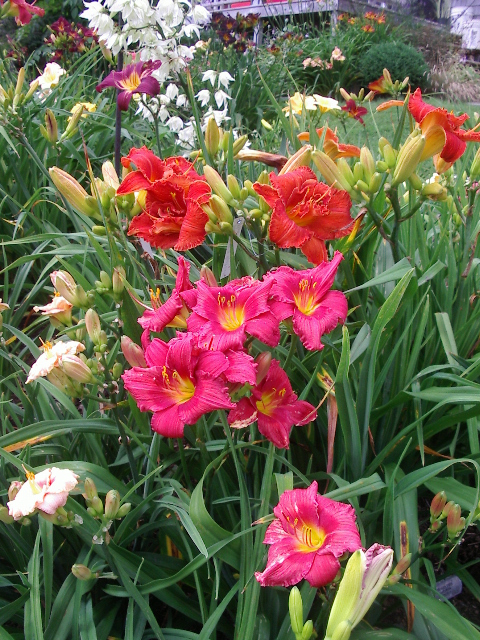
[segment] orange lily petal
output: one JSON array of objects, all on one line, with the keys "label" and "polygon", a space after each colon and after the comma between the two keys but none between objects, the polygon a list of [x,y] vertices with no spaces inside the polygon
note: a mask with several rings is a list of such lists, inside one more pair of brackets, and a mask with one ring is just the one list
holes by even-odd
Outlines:
[{"label": "orange lily petal", "polygon": [[403,107],[404,105],[404,101],[402,100],[389,100],[377,106],[376,111],[378,112],[383,111],[396,106],[399,107]]}]

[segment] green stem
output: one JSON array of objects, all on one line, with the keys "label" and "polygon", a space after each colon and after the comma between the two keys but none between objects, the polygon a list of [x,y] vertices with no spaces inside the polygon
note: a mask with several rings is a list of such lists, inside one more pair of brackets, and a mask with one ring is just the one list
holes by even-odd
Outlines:
[{"label": "green stem", "polygon": [[286,370],[291,362],[296,350],[297,344],[297,335],[293,333],[292,337],[289,352],[283,367],[285,371]]},{"label": "green stem", "polygon": [[400,226],[402,219],[400,205],[398,198],[398,192],[396,188],[392,188],[389,196],[392,206],[394,213],[394,223],[392,232],[391,236],[392,250],[394,261],[397,262],[400,260],[400,253],[398,244],[399,242],[399,234]]},{"label": "green stem", "polygon": [[138,472],[133,454],[126,433],[122,424],[118,416],[118,410],[116,406],[112,411],[120,436],[121,440],[121,444],[124,446],[132,473],[133,481],[135,485],[139,482]]}]

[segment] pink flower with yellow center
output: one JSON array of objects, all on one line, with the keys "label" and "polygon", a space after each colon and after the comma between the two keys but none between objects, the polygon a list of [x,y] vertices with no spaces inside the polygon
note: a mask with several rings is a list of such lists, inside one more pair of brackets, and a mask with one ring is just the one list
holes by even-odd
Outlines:
[{"label": "pink flower with yellow center", "polygon": [[346,552],[354,552],[362,546],[355,522],[356,518],[354,509],[350,506],[318,495],[318,482],[313,482],[308,489],[300,489],[285,491],[281,496],[278,505],[273,509],[277,519],[268,526],[263,543],[272,545],[269,550],[266,570],[261,573],[257,572],[255,576],[262,586],[282,586],[286,587],[296,584],[305,578],[311,586],[317,588],[332,582],[340,568],[339,558]]},{"label": "pink flower with yellow center", "polygon": [[114,87],[121,90],[117,98],[120,109],[126,111],[134,94],[140,94],[157,95],[160,91],[160,87],[159,82],[151,75],[161,64],[159,60],[155,62],[140,62],[128,65],[121,71],[113,71],[95,88],[99,92],[108,87]]},{"label": "pink flower with yellow center", "polygon": [[178,268],[175,287],[172,292],[172,294],[164,304],[161,305],[159,291],[156,293],[151,292],[151,296],[152,308],[146,308],[142,316],[138,321],[144,330],[160,332],[167,326],[186,329],[189,312],[181,296],[182,292],[193,289],[189,279],[189,273],[190,265],[182,256],[178,256]]},{"label": "pink flower with yellow center", "polygon": [[315,408],[308,402],[298,400],[297,396],[293,391],[287,375],[280,366],[279,361],[273,359],[267,372],[259,371],[256,384],[249,398],[242,398],[228,416],[228,421],[232,428],[243,428],[256,421],[260,432],[278,448],[289,448],[289,435],[293,425],[299,426],[307,424],[316,418],[317,413]]},{"label": "pink flower with yellow center", "polygon": [[269,277],[275,281],[271,291],[271,303],[272,311],[279,320],[292,318],[294,330],[305,347],[310,350],[323,350],[323,345],[321,341],[322,335],[333,330],[339,322],[344,322],[347,316],[348,308],[346,297],[342,292],[330,290],[333,284],[339,263],[343,260],[343,255],[339,252],[335,252],[333,259],[329,262],[325,262],[312,269],[300,271],[296,271],[288,267],[280,267]]},{"label": "pink flower with yellow center", "polygon": [[22,26],[27,24],[31,21],[33,14],[43,16],[45,13],[44,9],[39,7],[34,6],[35,2],[34,1],[31,5],[24,0],[10,0],[4,3],[3,0],[0,0],[0,5],[6,9],[2,17],[13,16],[18,26]]},{"label": "pink flower with yellow center", "polygon": [[188,330],[198,334],[200,338],[207,341],[214,348],[222,351],[230,349],[241,349],[248,333],[271,346],[276,346],[280,340],[279,323],[270,309],[268,298],[273,282],[260,282],[250,278],[245,278],[240,280],[232,281],[223,287],[211,287],[201,280],[197,284],[197,299],[191,315],[187,320]]},{"label": "pink flower with yellow center", "polygon": [[125,372],[122,377],[126,388],[132,395],[141,411],[150,411],[154,413],[151,424],[153,430],[167,437],[182,437],[185,424],[193,425],[204,414],[217,409],[228,409],[234,407],[229,397],[226,384],[221,376],[229,368],[229,362],[225,355],[218,351],[199,351],[196,336],[188,333],[166,342],[155,338],[145,350],[146,368],[135,367]]}]

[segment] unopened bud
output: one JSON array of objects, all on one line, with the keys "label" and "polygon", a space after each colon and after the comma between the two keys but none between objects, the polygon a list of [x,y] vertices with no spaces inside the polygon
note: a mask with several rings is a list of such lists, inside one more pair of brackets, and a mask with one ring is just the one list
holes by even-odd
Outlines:
[{"label": "unopened bud", "polygon": [[307,166],[310,164],[312,157],[312,153],[313,147],[310,145],[305,145],[300,148],[294,155],[290,157],[279,172],[279,175],[283,175],[300,167],[301,166]]},{"label": "unopened bud", "polygon": [[447,502],[447,496],[445,491],[440,491],[442,492],[437,493],[432,500],[430,508],[430,513],[431,521],[438,519],[442,514]]},{"label": "unopened bud", "polygon": [[331,635],[331,640],[349,640],[352,630],[352,626],[349,622],[344,620],[336,627],[334,632],[332,636]]},{"label": "unopened bud", "polygon": [[57,189],[70,205],[88,217],[92,217],[101,220],[101,218],[96,200],[89,195],[78,182],[71,175],[57,167],[51,167],[49,171],[50,176]]},{"label": "unopened bud", "polygon": [[369,182],[369,187],[368,189],[371,194],[376,193],[380,187],[381,181],[382,181],[382,177],[379,173],[375,172],[372,176]]},{"label": "unopened bud", "polygon": [[350,99],[350,95],[344,88],[340,88],[340,92],[345,101],[348,102]]},{"label": "unopened bud", "polygon": [[408,179],[416,169],[421,158],[426,141],[424,136],[414,130],[399,151],[393,175],[392,185],[394,186],[400,184]]},{"label": "unopened bud", "polygon": [[232,195],[225,184],[220,175],[217,171],[208,165],[204,165],[204,175],[208,183],[214,192],[228,204],[234,199]]},{"label": "unopened bud", "polygon": [[120,507],[120,495],[118,491],[114,490],[110,490],[106,495],[105,504],[105,517],[110,520],[114,520]]},{"label": "unopened bud", "polygon": [[376,168],[378,172],[383,173],[387,172],[389,167],[388,168],[388,164],[384,161],[377,161],[376,164]]},{"label": "unopened bud", "polygon": [[21,67],[18,73],[16,85],[15,90],[15,97],[17,97],[17,103],[19,98],[22,91],[23,86],[25,78],[25,67]]},{"label": "unopened bud", "polygon": [[364,180],[364,172],[363,167],[360,162],[356,162],[354,165],[353,169],[353,173],[355,182],[356,183],[361,180]]},{"label": "unopened bud", "polygon": [[364,178],[367,183],[369,182],[372,176],[375,171],[375,162],[371,153],[369,149],[365,146],[363,146],[360,152],[360,162],[364,170]]},{"label": "unopened bud", "polygon": [[23,103],[27,102],[33,95],[38,88],[39,84],[39,80],[34,80],[30,85],[30,87],[25,96],[23,100]]},{"label": "unopened bud", "polygon": [[233,236],[233,229],[232,225],[228,222],[219,222],[218,226],[220,230],[223,234]]},{"label": "unopened bud", "polygon": [[94,344],[98,344],[101,327],[100,319],[97,313],[94,309],[88,309],[85,315],[85,323],[87,332],[90,338]]},{"label": "unopened bud", "polygon": [[116,519],[120,519],[126,516],[130,512],[131,508],[131,503],[123,503],[125,504],[121,505],[117,512],[116,517]]},{"label": "unopened bud", "polygon": [[94,496],[90,501],[90,507],[94,510],[97,515],[103,515],[104,509],[103,504],[101,500],[98,496]]},{"label": "unopened bud", "polygon": [[337,166],[339,170],[343,176],[351,186],[354,186],[356,182],[352,171],[346,159],[342,157],[337,160]]},{"label": "unopened bud", "polygon": [[248,136],[247,135],[243,135],[233,142],[233,154],[234,156],[240,152],[243,148],[248,140]]},{"label": "unopened bud", "polygon": [[119,266],[114,268],[112,278],[112,286],[114,297],[116,301],[120,300],[125,286],[126,273],[123,267]]},{"label": "unopened bud", "polygon": [[465,518],[461,516],[461,509],[460,505],[456,504],[450,509],[447,518],[447,527],[448,537],[451,541],[458,537],[461,533],[465,527]]},{"label": "unopened bud", "polygon": [[269,370],[272,360],[272,353],[268,352],[263,352],[256,356],[255,361],[257,365],[257,378],[256,376],[257,387],[265,379]]},{"label": "unopened bud", "polygon": [[480,174],[480,147],[476,152],[470,170],[470,177],[472,180],[476,180]]},{"label": "unopened bud", "polygon": [[94,381],[94,377],[88,366],[76,355],[66,355],[62,357],[62,368],[68,377],[77,382],[85,384],[91,383]]},{"label": "unopened bud", "polygon": [[422,180],[415,174],[417,173],[412,173],[412,174],[408,179],[411,186],[418,191],[422,189]]},{"label": "unopened bud", "polygon": [[227,222],[232,225],[233,220],[233,216],[230,209],[224,200],[218,196],[213,194],[209,201],[209,205],[214,214],[215,218],[214,222]]},{"label": "unopened bud", "polygon": [[304,625],[300,636],[300,640],[310,640],[311,637],[314,629],[312,620],[307,620]]},{"label": "unopened bud", "polygon": [[14,522],[14,518],[10,515],[9,516],[9,511],[7,507],[3,506],[0,506],[0,521],[4,523],[5,524],[10,524]]},{"label": "unopened bud", "polygon": [[396,163],[397,155],[395,151],[391,145],[387,142],[387,144],[383,147],[382,152],[384,159],[387,164],[389,168],[394,168]]},{"label": "unopened bud", "polygon": [[205,144],[208,152],[213,158],[217,153],[219,148],[220,142],[220,132],[217,124],[213,116],[208,119],[205,135]]},{"label": "unopened bud", "polygon": [[444,507],[440,516],[440,519],[442,519],[446,518],[452,509],[454,508],[455,504],[453,501],[450,501],[446,503],[445,507]]},{"label": "unopened bud", "polygon": [[45,116],[45,129],[47,136],[48,141],[54,145],[58,140],[58,127],[56,119],[53,113],[50,109],[46,109]]},{"label": "unopened bud", "polygon": [[342,175],[334,161],[325,153],[319,150],[315,150],[312,154],[312,158],[317,168],[322,175],[328,185],[341,190],[350,191],[351,188],[347,180]]},{"label": "unopened bud", "polygon": [[409,569],[411,562],[412,556],[411,552],[402,557],[392,572],[388,579],[388,584],[391,585],[396,584],[401,579],[403,574]]},{"label": "unopened bud", "polygon": [[227,185],[229,190],[233,196],[237,200],[241,199],[241,190],[238,182],[235,176],[228,174],[227,177]]},{"label": "unopened bud", "polygon": [[112,281],[108,273],[104,271],[100,271],[99,277],[102,284],[106,289],[112,289]]},{"label": "unopened bud", "polygon": [[213,272],[208,266],[204,265],[203,265],[200,270],[200,276],[202,280],[204,280],[207,285],[211,287],[216,287],[219,285],[218,284],[215,277]]},{"label": "unopened bud", "polygon": [[98,498],[98,495],[95,483],[94,482],[91,478],[87,477],[84,482],[84,486],[85,494],[86,499],[91,500],[96,497]]},{"label": "unopened bud", "polygon": [[19,481],[12,481],[9,487],[8,491],[8,495],[9,501],[13,501],[18,493],[18,492],[23,485],[23,483]]},{"label": "unopened bud", "polygon": [[123,367],[120,362],[115,362],[115,363],[112,368],[112,376],[114,380],[118,380],[122,374],[123,372]]},{"label": "unopened bud", "polygon": [[82,581],[87,581],[96,578],[96,575],[86,566],[82,564],[74,564],[71,569],[74,576],[78,579]]},{"label": "unopened bud", "polygon": [[302,597],[299,589],[295,585],[291,590],[289,598],[289,611],[292,630],[296,636],[301,634],[303,630],[303,606]]},{"label": "unopened bud", "polygon": [[126,360],[130,366],[135,367],[139,367],[146,368],[147,366],[144,355],[143,349],[138,345],[133,342],[129,337],[124,335],[121,339],[121,349],[124,356]]},{"label": "unopened bud", "polygon": [[81,107],[76,108],[73,113],[68,122],[67,127],[61,137],[61,140],[65,140],[70,138],[77,132],[78,128],[78,124],[83,114],[84,108],[82,104]]},{"label": "unopened bud", "polygon": [[448,191],[444,186],[437,182],[432,182],[423,186],[421,192],[422,196],[426,197],[432,200],[438,201],[442,201],[448,199]]}]

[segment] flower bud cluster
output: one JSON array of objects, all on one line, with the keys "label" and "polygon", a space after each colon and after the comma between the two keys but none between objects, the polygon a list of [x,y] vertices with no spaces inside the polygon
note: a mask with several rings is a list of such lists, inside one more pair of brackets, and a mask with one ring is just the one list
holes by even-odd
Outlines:
[{"label": "flower bud cluster", "polygon": [[[25,70],[22,66],[18,73],[15,85],[11,84],[4,88],[0,83],[0,108],[9,115],[18,115],[18,109],[30,100],[38,87],[38,81],[34,81],[30,86],[27,91],[24,91],[25,75]],[[3,77],[9,77],[4,75]]]},{"label": "flower bud cluster", "polygon": [[[100,521],[102,530],[106,534],[115,520],[119,520],[126,516],[131,510],[131,503],[125,503],[121,504],[121,497],[118,491],[112,489],[107,492],[104,503],[99,497],[95,483],[91,478],[85,478],[83,498],[84,497],[89,515]],[[86,575],[85,570],[82,574]],[[106,538],[108,543],[108,535]]]},{"label": "flower bud cluster", "polygon": [[[447,501],[447,496],[445,492],[441,491],[435,495],[431,502],[430,511],[430,526],[429,530],[433,533],[438,531],[442,526],[446,519],[446,525],[448,540],[453,543],[464,532],[466,520],[461,515],[461,506],[451,501]],[[476,508],[478,512],[480,518],[480,509]],[[473,518],[478,519],[475,514]]]}]

